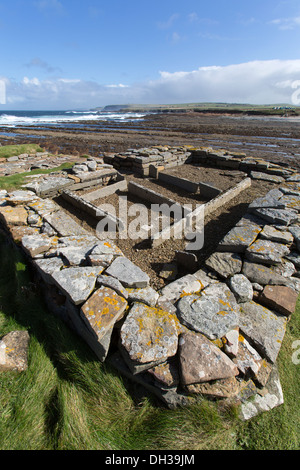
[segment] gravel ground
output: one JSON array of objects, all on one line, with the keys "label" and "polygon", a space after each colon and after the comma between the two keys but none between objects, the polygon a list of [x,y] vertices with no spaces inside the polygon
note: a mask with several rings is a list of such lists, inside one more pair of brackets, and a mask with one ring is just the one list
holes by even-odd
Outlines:
[{"label": "gravel ground", "polygon": [[[256,198],[262,196],[279,185],[256,180],[253,180],[250,188],[242,192],[236,197],[213,213],[207,216],[205,222],[204,241],[204,245],[203,249],[195,253],[198,259],[199,269],[210,254],[214,252],[219,242],[224,236],[238,221],[245,213],[249,204]],[[168,281],[158,276],[164,264],[174,262],[176,250],[183,251],[187,242],[183,239],[177,240],[172,239],[166,241],[160,246],[153,249],[148,240],[134,240],[128,239],[117,239],[116,243],[128,258],[150,276],[152,286],[156,289],[162,288]],[[68,210],[71,216],[79,223],[90,232],[95,234],[96,226],[96,221],[75,209],[65,202],[58,200],[63,207]],[[112,204],[116,209],[116,215],[118,215],[119,198],[117,194],[93,202],[96,204]],[[150,188],[157,184],[150,180],[127,176],[128,178]],[[133,206],[131,204],[145,202],[131,196],[128,199],[128,207]],[[175,191],[171,197],[180,203]],[[187,272],[179,268],[179,275],[183,275]],[[148,206],[148,213],[149,221],[151,215],[150,206]],[[160,193],[164,194],[164,187],[160,186]],[[128,222],[131,223],[134,217],[128,217]],[[186,175],[188,177],[188,169],[185,168]],[[165,191],[170,195],[169,187]],[[185,201],[191,200],[191,194]]]}]

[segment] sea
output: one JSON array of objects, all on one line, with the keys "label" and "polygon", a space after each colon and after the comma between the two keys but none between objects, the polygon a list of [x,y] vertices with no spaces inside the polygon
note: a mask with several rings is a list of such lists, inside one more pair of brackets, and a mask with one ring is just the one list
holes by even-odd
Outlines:
[{"label": "sea", "polygon": [[84,111],[80,110],[70,110],[66,111],[0,111],[0,127],[3,128],[26,127],[65,127],[80,128],[86,125],[87,121],[101,122],[130,122],[139,120],[143,120],[146,114],[129,112],[117,112],[95,111],[88,110]]}]

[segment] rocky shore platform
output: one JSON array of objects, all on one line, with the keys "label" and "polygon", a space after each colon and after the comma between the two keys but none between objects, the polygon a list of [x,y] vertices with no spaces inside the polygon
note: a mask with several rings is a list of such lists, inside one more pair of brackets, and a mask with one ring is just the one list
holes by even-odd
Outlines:
[{"label": "rocky shore platform", "polygon": [[236,116],[229,113],[219,114],[195,112],[185,112],[154,114],[148,114],[142,119],[129,122],[90,121],[79,127],[75,128],[67,124],[55,126],[45,126],[16,127],[10,128],[0,126],[0,143],[4,144],[23,143],[38,143],[48,151],[76,155],[86,155],[98,156],[100,152],[123,152],[130,148],[135,149],[157,145],[192,145],[196,147],[211,146],[217,149],[225,149],[229,151],[245,152],[248,157],[260,157],[266,160],[276,163],[280,162],[292,167],[299,169],[299,118],[293,117],[251,116]]},{"label": "rocky shore platform", "polygon": [[[90,157],[77,162],[70,171],[44,175],[28,183],[21,190],[0,192],[0,224],[8,239],[26,255],[36,276],[36,281],[43,291],[50,310],[61,318],[86,341],[101,362],[107,361],[122,374],[145,387],[170,408],[187,405],[205,397],[217,401],[223,406],[238,406],[241,419],[246,420],[282,404],[284,399],[276,363],[284,338],[287,324],[295,313],[300,286],[300,229],[299,222],[300,200],[300,176],[297,169],[274,164],[260,158],[249,158],[246,154],[208,147],[183,146],[177,147],[159,145],[131,150],[118,155],[109,153],[98,159]],[[153,287],[150,276],[123,252],[117,241],[101,239],[77,222],[57,201],[58,195],[92,216],[96,207],[90,191],[118,194],[119,189],[130,190],[121,168],[128,172],[135,171],[147,181],[151,177],[163,184],[168,181],[188,188],[195,199],[203,191],[207,199],[200,207],[208,217],[258,181],[272,184],[272,189],[254,197],[239,218],[219,241],[214,252],[202,257],[202,265],[193,268],[187,243],[180,252],[189,273],[183,275],[179,272],[161,288]],[[168,172],[189,164],[205,168],[218,168],[240,178],[229,187],[219,188],[205,181],[186,180]],[[0,345],[0,362],[6,364],[6,339],[2,338]],[[155,235],[150,239],[153,248],[164,245],[164,240]],[[166,197],[158,192],[154,194],[139,188],[144,197]],[[111,213],[97,213],[98,218],[111,217]],[[180,220],[184,223],[192,216],[189,212]],[[88,187],[89,198],[84,194]]]}]

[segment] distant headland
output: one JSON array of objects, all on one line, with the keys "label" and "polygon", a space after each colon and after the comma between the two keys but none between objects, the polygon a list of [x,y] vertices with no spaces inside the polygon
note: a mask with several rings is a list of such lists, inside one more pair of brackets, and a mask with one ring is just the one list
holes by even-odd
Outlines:
[{"label": "distant headland", "polygon": [[194,112],[199,113],[231,114],[236,115],[251,115],[298,116],[300,115],[300,107],[287,104],[279,104],[257,105],[250,104],[206,102],[202,103],[164,104],[130,104],[108,105],[107,106],[94,108],[93,111],[112,112],[139,112],[172,113]]}]

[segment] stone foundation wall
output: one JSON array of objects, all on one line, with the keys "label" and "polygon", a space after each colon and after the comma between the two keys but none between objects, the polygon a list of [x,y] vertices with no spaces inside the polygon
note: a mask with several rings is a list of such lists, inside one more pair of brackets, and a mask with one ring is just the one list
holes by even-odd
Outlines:
[{"label": "stone foundation wall", "polygon": [[87,342],[100,361],[108,361],[127,377],[145,386],[171,408],[189,404],[205,396],[229,404],[240,405],[241,419],[249,419],[256,414],[282,404],[284,400],[276,363],[285,334],[287,323],[294,313],[300,287],[299,271],[300,263],[300,174],[288,172],[275,190],[252,202],[245,215],[229,232],[220,243],[217,251],[208,258],[202,269],[179,278],[158,291],[151,288],[149,276],[128,259],[114,243],[100,240],[83,231],[77,223],[68,225],[66,217],[62,223],[61,208],[50,199],[42,199],[33,191],[0,192],[0,222],[9,237],[27,256],[34,268],[51,310],[58,315]]}]

